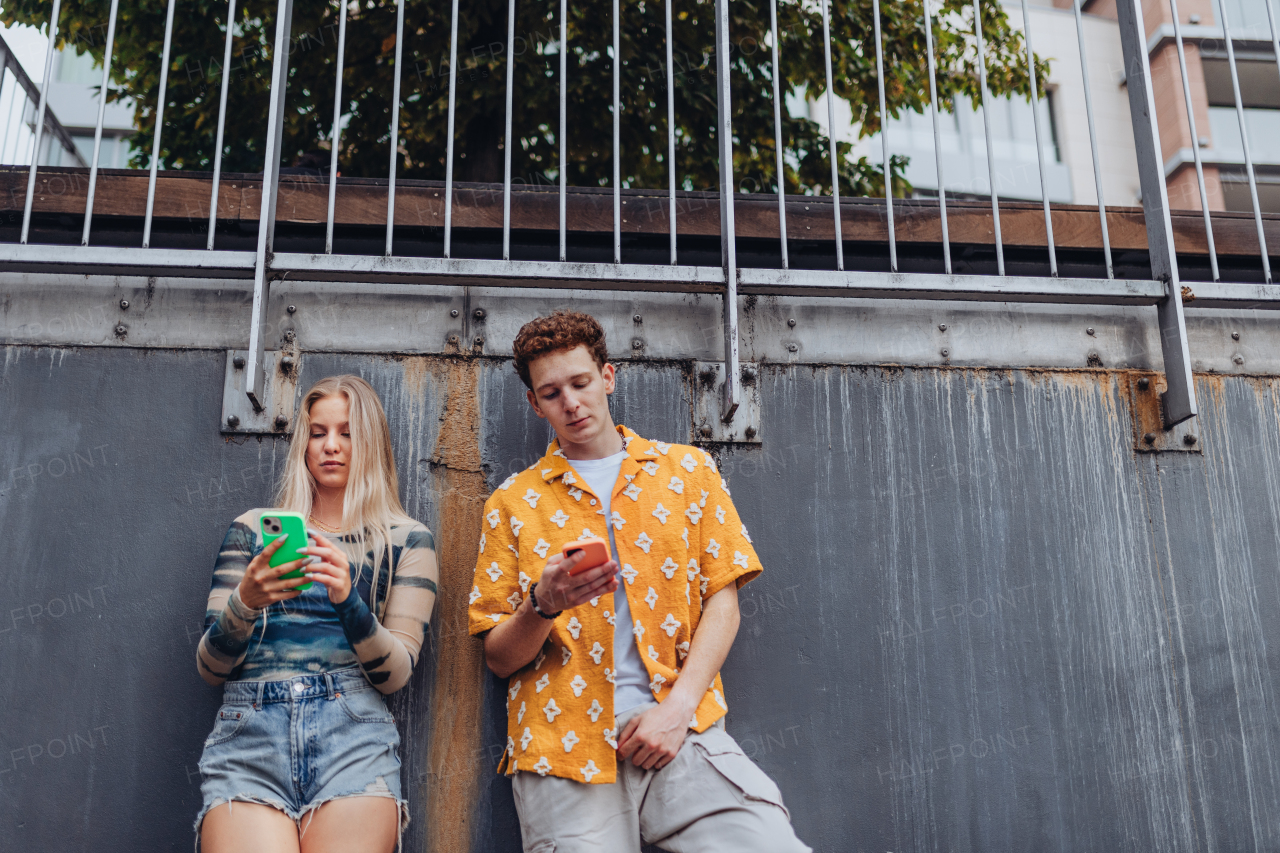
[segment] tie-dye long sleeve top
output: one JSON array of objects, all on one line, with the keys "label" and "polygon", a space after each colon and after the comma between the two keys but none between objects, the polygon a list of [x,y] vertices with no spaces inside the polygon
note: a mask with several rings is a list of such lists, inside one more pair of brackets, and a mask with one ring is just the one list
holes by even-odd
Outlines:
[{"label": "tie-dye long sleeve top", "polygon": [[[207,604],[204,634],[198,647],[198,669],[208,683],[218,685],[228,680],[271,681],[359,666],[373,686],[386,695],[406,684],[420,652],[437,593],[438,567],[432,534],[421,524],[392,525],[390,551],[383,556],[376,597],[377,619],[370,608],[374,569],[372,552],[366,552],[361,560],[352,560],[353,591],[343,603],[331,604],[325,585],[316,583],[296,597],[256,610],[243,604],[237,589],[251,560],[263,550],[259,521],[266,508],[244,513],[232,523],[219,550]],[[328,537],[343,542],[351,554],[352,534]]]}]

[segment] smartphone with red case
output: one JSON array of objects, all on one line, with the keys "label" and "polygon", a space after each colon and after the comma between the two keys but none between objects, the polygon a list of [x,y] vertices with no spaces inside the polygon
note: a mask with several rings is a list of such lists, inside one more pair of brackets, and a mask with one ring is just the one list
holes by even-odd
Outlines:
[{"label": "smartphone with red case", "polygon": [[578,551],[584,551],[584,556],[569,574],[575,575],[608,562],[610,558],[610,549],[607,541],[600,537],[591,537],[564,544],[561,551],[566,558]]}]

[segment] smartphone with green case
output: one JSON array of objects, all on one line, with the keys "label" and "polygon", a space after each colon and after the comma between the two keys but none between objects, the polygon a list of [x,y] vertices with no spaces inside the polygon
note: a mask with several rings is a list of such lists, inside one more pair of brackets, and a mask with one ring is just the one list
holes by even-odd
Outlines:
[{"label": "smartphone with green case", "polygon": [[[285,511],[273,510],[263,514],[260,519],[264,548],[283,536],[288,540],[270,558],[269,565],[273,567],[302,558],[306,558],[310,555],[298,553],[298,549],[308,547],[308,538],[305,519],[300,513]],[[286,579],[303,577],[303,571],[299,569],[280,576]],[[313,585],[312,580],[294,587],[299,590],[307,590]]]}]

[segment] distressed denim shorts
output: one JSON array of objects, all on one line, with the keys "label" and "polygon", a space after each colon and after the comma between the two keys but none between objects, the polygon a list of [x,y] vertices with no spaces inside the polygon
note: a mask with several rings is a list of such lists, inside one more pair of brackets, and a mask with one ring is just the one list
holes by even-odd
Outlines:
[{"label": "distressed denim shorts", "polygon": [[200,759],[203,804],[195,823],[197,845],[204,814],[218,805],[240,801],[272,805],[297,822],[310,811],[333,799],[354,796],[377,796],[395,799],[400,809],[400,833],[408,823],[408,807],[401,790],[398,731],[380,693],[372,687],[358,667],[333,672],[266,682],[230,682],[224,685],[224,699]]}]

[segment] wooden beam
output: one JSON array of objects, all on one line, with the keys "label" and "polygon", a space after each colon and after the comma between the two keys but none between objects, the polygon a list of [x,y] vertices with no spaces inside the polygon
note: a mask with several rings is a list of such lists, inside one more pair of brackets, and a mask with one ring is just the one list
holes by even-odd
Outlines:
[{"label": "wooden beam", "polygon": [[[154,215],[161,220],[207,220],[211,185],[209,173],[167,171],[158,177]],[[87,169],[49,167],[40,171],[32,210],[38,214],[82,215],[87,191]],[[337,194],[335,221],[338,226],[385,224],[386,180],[342,177]],[[147,176],[142,170],[100,170],[94,216],[141,217],[145,208]],[[282,175],[277,217],[280,223],[323,224],[326,212],[328,184],[326,179]],[[500,229],[502,225],[502,187],[498,184],[455,184],[453,220],[458,229]],[[444,207],[442,181],[397,181],[396,226],[443,227]],[[512,224],[518,230],[552,232],[558,229],[558,193],[553,187],[513,187]],[[611,233],[612,229],[611,189],[571,188],[567,200],[567,228],[575,233]],[[1066,249],[1101,249],[1100,230],[1095,206],[1057,205],[1052,209],[1056,246]],[[622,231],[629,234],[668,234],[667,194],[657,190],[624,191]],[[790,240],[834,240],[830,198],[788,196],[786,213]],[[923,199],[894,202],[898,242],[935,245],[942,240],[937,203]],[[1046,246],[1042,207],[1036,202],[1002,202],[1002,231],[1006,246],[1032,248]],[[226,173],[220,189],[218,219],[225,221],[254,221],[260,206],[261,176]],[[841,199],[842,230],[847,241],[877,243],[888,240],[882,200]],[[681,235],[719,237],[718,195],[706,192],[677,193],[677,227]],[[954,244],[991,244],[994,240],[988,202],[950,201],[948,207],[950,236]],[[776,196],[748,193],[736,197],[737,236],[747,239],[777,239]],[[1214,212],[1213,221],[1218,252],[1225,256],[1257,256],[1259,246],[1250,213]],[[1147,250],[1142,208],[1108,207],[1108,224],[1115,251]],[[1204,255],[1207,251],[1202,219],[1198,211],[1174,211],[1173,226],[1180,255]],[[23,210],[26,171],[0,168],[0,213]],[[1269,245],[1280,245],[1280,214],[1263,215]]]}]

